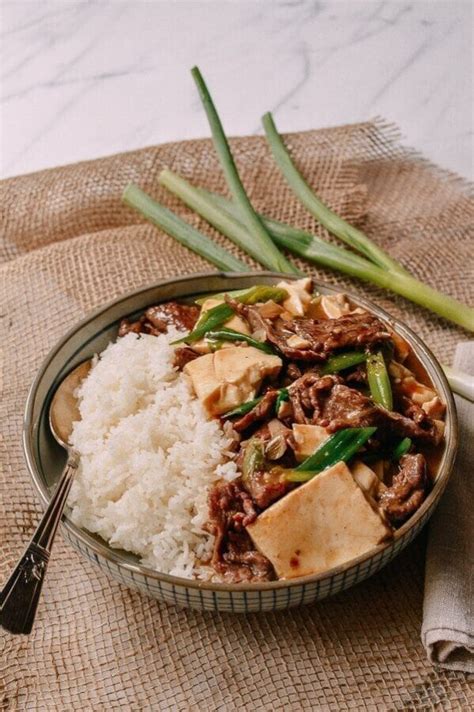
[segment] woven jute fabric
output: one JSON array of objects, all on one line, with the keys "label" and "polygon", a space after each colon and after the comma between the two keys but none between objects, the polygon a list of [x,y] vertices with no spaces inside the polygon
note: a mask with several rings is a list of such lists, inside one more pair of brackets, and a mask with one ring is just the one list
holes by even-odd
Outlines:
[{"label": "woven jute fabric", "polygon": [[[428,663],[420,639],[423,588],[424,542],[423,536],[382,572],[343,594],[314,605],[277,613],[241,616],[194,612],[161,604],[116,584],[57,538],[34,631],[28,638],[1,634],[2,709],[11,710],[302,710],[468,710],[474,703],[474,693],[463,673],[439,671]],[[7,180],[1,184],[0,311],[2,361],[0,385],[0,538],[1,548],[0,577],[4,580],[39,518],[40,507],[27,474],[21,447],[22,415],[27,391],[43,357],[64,332],[87,312],[122,293],[161,278],[208,270],[210,266],[120,204],[121,191],[132,180],[210,235],[215,233],[156,185],[159,169],[168,165],[199,185],[224,192],[224,181],[209,140],[165,145]],[[401,147],[395,129],[378,121],[287,136],[286,140],[303,174],[331,206],[361,227],[420,278],[465,302],[473,302],[472,207],[468,186]],[[235,139],[231,142],[243,180],[256,207],[275,217],[324,235],[282,180],[261,137]],[[467,338],[463,331],[402,299],[310,266],[308,272],[327,282],[367,295],[415,328],[442,360],[450,362],[456,343]]]}]

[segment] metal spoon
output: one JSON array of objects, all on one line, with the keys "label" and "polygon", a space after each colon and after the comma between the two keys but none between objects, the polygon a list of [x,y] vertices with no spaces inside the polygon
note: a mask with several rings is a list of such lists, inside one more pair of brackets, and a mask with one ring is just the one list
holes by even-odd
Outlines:
[{"label": "metal spoon", "polygon": [[91,367],[91,359],[83,362],[67,375],[54,394],[49,411],[49,423],[52,434],[58,443],[67,450],[68,460],[52,497],[26,549],[0,594],[0,622],[3,628],[13,633],[29,634],[32,628],[53,543],[62,515],[75,472],[79,463],[79,454],[70,447],[69,442],[74,422],[80,419],[77,401],[74,394],[80,384],[88,374]]}]

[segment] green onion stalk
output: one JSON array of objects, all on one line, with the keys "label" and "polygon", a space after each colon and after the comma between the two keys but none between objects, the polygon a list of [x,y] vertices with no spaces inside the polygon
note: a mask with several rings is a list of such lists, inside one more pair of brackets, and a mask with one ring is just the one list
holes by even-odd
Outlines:
[{"label": "green onion stalk", "polygon": [[235,202],[239,206],[241,220],[245,227],[248,234],[246,251],[248,252],[269,269],[279,272],[288,273],[296,273],[296,269],[279,250],[272,240],[253,207],[247,195],[239,175],[227,140],[218,114],[207,87],[198,67],[194,67],[191,72],[197,86],[210,126],[214,144],[217,153],[229,188]]},{"label": "green onion stalk", "polygon": [[184,337],[172,342],[172,345],[183,343],[192,343],[201,339],[209,332],[215,330],[224,324],[234,315],[234,311],[232,307],[225,302],[203,312],[200,317],[194,329]]},{"label": "green onion stalk", "polygon": [[219,268],[228,271],[246,272],[250,269],[246,264],[218,245],[208,237],[191,226],[168,209],[161,205],[134,184],[129,184],[124,191],[122,198],[123,202],[138,211],[147,219],[179,242]]},{"label": "green onion stalk", "polygon": [[263,396],[259,396],[251,400],[247,401],[222,415],[221,418],[227,418],[244,415],[252,410],[262,400]]},{"label": "green onion stalk", "polygon": [[312,215],[329,231],[381,268],[405,274],[409,274],[402,265],[388,255],[361,231],[350,224],[335,213],[314,193],[294,164],[277,130],[271,112],[263,116],[262,121],[268,142],[276,162],[295,194]]},{"label": "green onion stalk", "polygon": [[[220,209],[212,199],[202,195],[199,190],[190,184],[185,179],[165,168],[160,174],[158,180],[160,184],[180,199],[191,209],[197,213],[216,229],[228,238],[263,266],[274,271],[295,274],[301,274],[300,270],[289,262],[285,265],[276,264],[271,254],[266,251],[266,247],[262,249],[261,244],[255,240],[241,220]],[[236,205],[236,212],[240,217],[240,209]],[[275,245],[270,237],[271,245]]]},{"label": "green onion stalk", "polygon": [[[244,415],[252,410],[262,400],[263,396],[259,396],[251,400],[245,402],[230,411],[227,412],[220,417],[227,418]],[[289,400],[288,388],[280,388],[277,397],[275,404],[275,413],[277,414],[282,403]]]}]

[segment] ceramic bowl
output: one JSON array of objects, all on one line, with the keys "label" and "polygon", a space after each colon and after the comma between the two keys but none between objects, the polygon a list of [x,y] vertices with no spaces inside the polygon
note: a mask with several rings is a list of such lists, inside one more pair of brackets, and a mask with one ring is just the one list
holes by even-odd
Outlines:
[{"label": "ceramic bowl", "polygon": [[[198,609],[241,612],[278,610],[319,600],[355,585],[381,569],[411,542],[428,520],[438,503],[452,470],[457,442],[457,426],[454,402],[446,378],[432,353],[413,331],[365,299],[349,295],[353,302],[371,311],[392,327],[406,339],[425,368],[441,398],[447,407],[445,445],[434,486],[422,506],[395,534],[392,540],[351,561],[320,574],[287,581],[231,585],[188,580],[161,573],[141,565],[135,555],[111,547],[101,538],[75,526],[65,514],[61,527],[63,536],[85,558],[125,586],[137,589],[152,597],[174,604]],[[162,281],[119,298],[89,315],[66,334],[46,357],[32,386],[27,400],[23,439],[26,459],[33,483],[44,506],[48,501],[65,463],[65,453],[55,442],[48,428],[48,410],[52,395],[63,378],[80,362],[103,350],[116,336],[119,322],[123,317],[139,315],[146,307],[162,301],[206,293],[245,288],[257,283],[271,284],[281,280],[281,275],[269,273],[238,274],[212,273]],[[323,294],[337,293],[335,288],[316,282],[315,287]]]}]

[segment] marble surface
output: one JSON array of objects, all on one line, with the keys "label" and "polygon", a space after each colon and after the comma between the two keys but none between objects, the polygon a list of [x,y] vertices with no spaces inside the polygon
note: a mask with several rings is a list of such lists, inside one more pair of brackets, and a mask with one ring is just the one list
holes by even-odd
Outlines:
[{"label": "marble surface", "polygon": [[309,0],[253,1],[139,1],[80,2],[65,0],[14,1],[1,4],[1,173],[4,177],[166,141],[208,135],[207,123],[188,69],[197,63],[207,79],[229,135],[260,132],[259,117],[270,108],[281,131],[292,131],[362,120],[381,115],[399,125],[407,142],[441,165],[468,177],[472,176],[472,3],[458,1],[378,2],[366,0],[316,2]]}]

